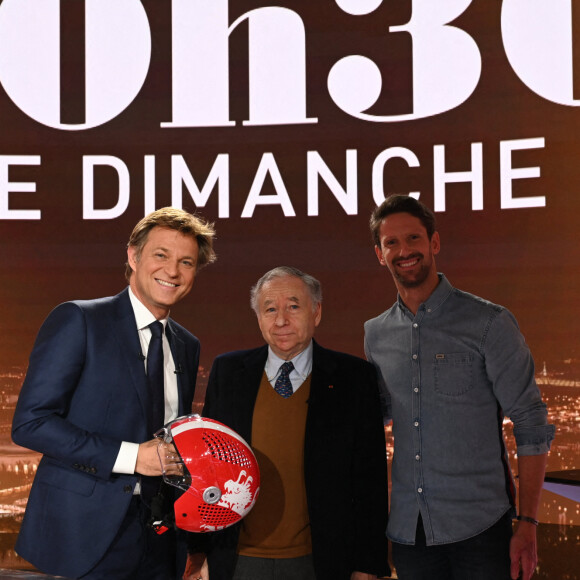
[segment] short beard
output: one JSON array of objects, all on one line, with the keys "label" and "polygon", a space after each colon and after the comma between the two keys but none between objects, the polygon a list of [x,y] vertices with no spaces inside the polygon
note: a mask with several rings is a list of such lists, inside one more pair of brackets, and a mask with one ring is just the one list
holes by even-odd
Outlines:
[{"label": "short beard", "polygon": [[397,274],[395,276],[397,280],[400,285],[406,288],[415,288],[422,285],[427,279],[429,275],[429,268],[422,267],[417,277],[414,279],[403,278],[403,277]]},{"label": "short beard", "polygon": [[[397,282],[402,286],[406,288],[415,288],[421,285],[428,279],[431,267],[431,264],[422,263],[420,270],[415,278],[413,279],[406,278],[404,275],[399,273],[396,269],[396,264],[393,265],[393,274]],[[410,258],[416,257],[422,260],[425,258],[422,254],[417,254],[414,256],[410,256]],[[405,260],[409,259],[409,258],[405,258]],[[403,261],[402,259],[397,261]]]}]

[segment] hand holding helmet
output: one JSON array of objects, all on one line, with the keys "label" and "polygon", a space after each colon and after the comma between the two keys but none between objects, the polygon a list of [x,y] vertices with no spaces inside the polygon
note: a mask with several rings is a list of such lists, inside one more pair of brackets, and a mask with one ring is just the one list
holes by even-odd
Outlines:
[{"label": "hand holding helmet", "polygon": [[157,449],[165,482],[183,492],[174,504],[175,524],[178,528],[193,532],[203,532],[214,531],[228,527],[241,520],[254,505],[259,491],[260,477],[257,461],[248,444],[235,432],[221,423],[195,415],[188,415],[171,422],[155,435],[160,439]]},{"label": "hand holding helmet", "polygon": [[159,476],[163,475],[164,471],[168,469],[171,462],[171,455],[169,450],[160,452],[159,447],[160,441],[157,437],[140,444],[137,457],[135,472],[141,475],[150,476]]},{"label": "hand holding helmet", "polygon": [[157,453],[161,465],[162,475],[169,478],[178,477],[182,477],[184,472],[184,462],[173,444],[164,440],[157,438]]}]

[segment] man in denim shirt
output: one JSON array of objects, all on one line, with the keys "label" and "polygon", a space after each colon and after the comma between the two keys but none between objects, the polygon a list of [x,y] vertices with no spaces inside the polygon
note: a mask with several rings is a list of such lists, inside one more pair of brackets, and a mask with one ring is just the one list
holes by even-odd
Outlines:
[{"label": "man in denim shirt", "polygon": [[[392,419],[395,448],[392,473],[392,492],[388,534],[393,543],[393,560],[400,580],[497,580],[518,578],[521,569],[523,580],[531,578],[536,565],[536,517],[549,447],[554,435],[554,427],[547,424],[547,411],[535,382],[532,356],[513,316],[507,309],[456,289],[436,269],[435,256],[441,249],[433,212],[411,197],[393,194],[374,211],[370,221],[378,261],[391,271],[399,296],[392,308],[365,324],[365,353],[378,370],[384,397],[386,421]],[[519,490],[519,520],[513,534],[511,521],[515,513],[515,491],[502,435],[504,412],[513,422],[518,454]]]}]

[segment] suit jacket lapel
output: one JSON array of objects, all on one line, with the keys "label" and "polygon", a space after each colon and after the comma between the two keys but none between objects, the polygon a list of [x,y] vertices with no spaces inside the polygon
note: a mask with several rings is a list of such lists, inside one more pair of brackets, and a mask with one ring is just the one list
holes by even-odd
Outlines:
[{"label": "suit jacket lapel", "polygon": [[146,353],[142,353],[134,313],[130,301],[127,288],[114,298],[114,311],[110,323],[111,333],[115,338],[118,344],[120,357],[130,375],[134,387],[137,391],[141,404],[144,418],[148,403],[148,395],[144,362]]},{"label": "suit jacket lapel", "polygon": [[315,470],[314,466],[320,450],[320,443],[319,430],[324,428],[326,418],[329,411],[328,407],[329,399],[332,395],[332,387],[336,373],[336,361],[331,351],[323,348],[313,341],[313,361],[310,396],[308,402],[308,408],[305,432],[304,464],[306,481],[308,485]]},{"label": "suit jacket lapel", "polygon": [[268,346],[262,347],[249,351],[242,360],[242,364],[232,375],[232,379],[238,387],[234,391],[234,403],[237,410],[237,415],[240,419],[239,431],[241,436],[251,444],[251,435],[254,406],[263,374],[268,352]]},{"label": "suit jacket lapel", "polygon": [[191,377],[188,366],[185,362],[186,360],[186,347],[184,342],[176,330],[170,318],[166,328],[166,334],[172,354],[175,367],[175,372],[177,379],[178,394],[179,398],[178,405],[178,416],[180,416],[191,413],[191,409],[185,409],[184,401],[187,399],[186,393],[186,389],[195,388],[196,377]]},{"label": "suit jacket lapel", "polygon": [[311,394],[309,404],[316,403],[317,399],[323,392],[327,390],[332,383],[336,368],[336,361],[329,351],[320,346],[316,341],[313,341],[313,361],[311,383]]}]

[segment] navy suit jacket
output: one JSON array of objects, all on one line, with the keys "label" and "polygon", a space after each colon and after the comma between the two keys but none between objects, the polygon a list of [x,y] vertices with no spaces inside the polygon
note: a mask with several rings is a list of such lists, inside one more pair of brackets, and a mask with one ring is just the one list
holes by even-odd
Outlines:
[{"label": "navy suit jacket", "polygon": [[[308,403],[304,456],[305,480],[312,538],[314,564],[318,580],[349,580],[352,570],[382,575],[389,573],[386,534],[388,506],[387,467],[384,431],[374,368],[367,362],[354,356],[325,349],[314,342],[310,397]],[[251,444],[253,410],[268,354],[267,345],[256,349],[223,354],[215,360],[210,374],[203,415],[220,421],[232,428]],[[210,580],[228,580],[233,577],[240,524],[219,532],[189,535],[190,551],[207,551]]]},{"label": "navy suit jacket", "polygon": [[[113,474],[112,470],[122,441],[141,443],[152,438],[146,427],[148,399],[146,377],[136,323],[127,288],[117,296],[88,301],[77,301],[61,304],[52,311],[40,329],[31,356],[28,370],[15,411],[12,433],[14,442],[43,454],[32,488],[16,547],[17,553],[43,571],[51,574],[75,577],[85,574],[101,559],[114,539],[130,503],[138,475]],[[178,374],[179,415],[191,413],[199,356],[199,341],[184,328],[169,319],[166,332],[176,366],[182,371]]]}]

